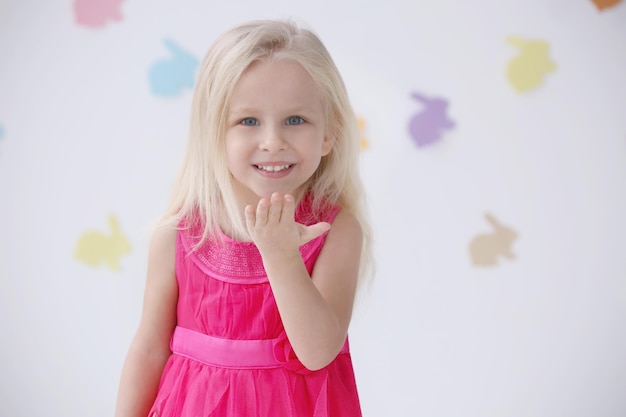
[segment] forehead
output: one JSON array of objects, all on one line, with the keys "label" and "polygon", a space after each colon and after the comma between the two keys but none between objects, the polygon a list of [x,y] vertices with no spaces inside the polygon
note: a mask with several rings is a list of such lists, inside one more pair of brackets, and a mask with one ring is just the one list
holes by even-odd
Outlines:
[{"label": "forehead", "polygon": [[243,108],[276,109],[305,108],[318,111],[322,105],[322,97],[319,87],[305,68],[300,64],[294,61],[282,59],[264,59],[252,63],[242,75],[236,84],[231,97],[230,106],[230,111],[236,111]]}]

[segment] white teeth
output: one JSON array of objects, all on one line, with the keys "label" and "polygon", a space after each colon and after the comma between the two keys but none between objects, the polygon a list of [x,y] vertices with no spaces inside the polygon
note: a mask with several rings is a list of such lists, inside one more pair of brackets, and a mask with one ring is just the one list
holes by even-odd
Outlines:
[{"label": "white teeth", "polygon": [[257,165],[257,168],[264,171],[272,172],[276,172],[280,171],[285,170],[291,167],[291,165],[279,165],[269,166]]}]

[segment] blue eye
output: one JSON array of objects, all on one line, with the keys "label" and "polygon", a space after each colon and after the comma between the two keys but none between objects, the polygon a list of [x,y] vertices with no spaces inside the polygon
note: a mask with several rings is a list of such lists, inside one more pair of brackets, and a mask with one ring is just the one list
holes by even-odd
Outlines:
[{"label": "blue eye", "polygon": [[254,126],[259,124],[257,119],[253,118],[244,118],[240,123],[246,126]]},{"label": "blue eye", "polygon": [[287,124],[290,125],[299,125],[303,123],[304,123],[304,119],[302,117],[298,116],[292,116],[287,119]]}]

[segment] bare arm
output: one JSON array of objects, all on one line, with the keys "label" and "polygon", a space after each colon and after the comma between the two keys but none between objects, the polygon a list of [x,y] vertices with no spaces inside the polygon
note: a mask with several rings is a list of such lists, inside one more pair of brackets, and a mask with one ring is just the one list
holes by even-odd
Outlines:
[{"label": "bare arm", "polygon": [[316,370],[328,365],[336,356],[345,342],[351,317],[357,284],[362,242],[362,233],[358,221],[349,213],[340,212],[326,238],[324,246],[316,262],[312,277],[308,273],[297,247],[325,233],[329,226],[326,222],[307,227],[294,222],[294,204],[292,196],[282,196],[274,194],[270,203],[261,199],[255,213],[250,207],[246,211],[248,229],[262,256],[265,267],[287,335],[299,360],[309,369]]},{"label": "bare arm", "polygon": [[176,230],[160,229],[155,232],[150,244],[147,274],[142,315],[138,329],[132,342],[122,371],[115,416],[120,417],[146,417],[154,401],[164,366],[171,353],[169,347],[170,339],[176,324],[176,309],[178,290],[175,274],[175,254]]}]

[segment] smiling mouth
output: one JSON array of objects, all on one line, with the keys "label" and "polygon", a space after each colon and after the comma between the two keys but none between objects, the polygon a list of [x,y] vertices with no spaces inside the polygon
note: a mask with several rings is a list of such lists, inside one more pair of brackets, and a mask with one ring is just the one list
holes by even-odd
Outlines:
[{"label": "smiling mouth", "polygon": [[255,165],[256,168],[262,171],[269,172],[278,172],[285,171],[292,167],[294,165],[292,164],[287,164],[283,165]]}]

